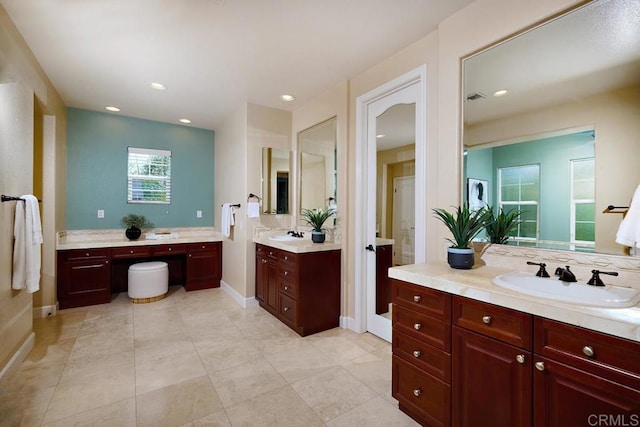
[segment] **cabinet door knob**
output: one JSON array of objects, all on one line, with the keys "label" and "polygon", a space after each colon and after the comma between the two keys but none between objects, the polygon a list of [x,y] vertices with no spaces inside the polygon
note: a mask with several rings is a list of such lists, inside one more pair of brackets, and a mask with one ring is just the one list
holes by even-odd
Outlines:
[{"label": "cabinet door knob", "polygon": [[289,259],[288,256],[284,256],[284,259],[285,261]]},{"label": "cabinet door knob", "polygon": [[583,353],[588,357],[593,357],[595,354],[593,347],[589,346],[584,346],[583,349]]},{"label": "cabinet door knob", "polygon": [[262,263],[266,263],[268,262],[264,259],[262,259],[261,261]]},{"label": "cabinet door knob", "polygon": [[290,288],[288,286],[284,286],[283,290],[286,291]]},{"label": "cabinet door knob", "polygon": [[414,352],[413,350],[413,355],[415,358],[419,358],[421,356],[421,352],[417,350],[415,350]]},{"label": "cabinet door knob", "polygon": [[109,264],[109,260],[107,260],[106,259],[105,264]]},{"label": "cabinet door knob", "polygon": [[134,252],[134,250],[130,250],[130,253],[133,254]]},{"label": "cabinet door knob", "polygon": [[285,271],[284,274],[286,276],[288,276],[289,272],[287,271]]},{"label": "cabinet door knob", "polygon": [[283,311],[287,312],[289,309],[289,307],[285,307],[284,306]]},{"label": "cabinet door knob", "polygon": [[420,330],[422,327],[423,326],[419,323],[415,323],[413,327],[414,327],[415,330]]},{"label": "cabinet door knob", "polygon": [[414,396],[418,397],[422,394],[422,390],[419,388],[415,388],[413,392]]},{"label": "cabinet door knob", "polygon": [[420,295],[416,295],[413,297],[413,301],[417,303],[421,301],[421,297]]},{"label": "cabinet door knob", "polygon": [[189,258],[193,257],[192,256],[192,254],[189,254]]},{"label": "cabinet door knob", "polygon": [[202,249],[205,249],[207,247],[204,245],[202,245]]},{"label": "cabinet door knob", "polygon": [[524,354],[518,354],[516,357],[516,361],[521,364],[524,364],[526,359]]},{"label": "cabinet door knob", "polygon": [[488,324],[489,324],[493,321],[492,320],[491,316],[483,316],[482,319],[483,323]]},{"label": "cabinet door knob", "polygon": [[85,255],[88,257],[89,255],[90,257],[90,253],[88,251]]},{"label": "cabinet door knob", "polygon": [[545,370],[545,366],[544,362],[540,361],[535,363],[535,368],[540,371],[544,371]]},{"label": "cabinet door knob", "polygon": [[169,246],[168,251],[172,251],[172,248],[170,247]]}]

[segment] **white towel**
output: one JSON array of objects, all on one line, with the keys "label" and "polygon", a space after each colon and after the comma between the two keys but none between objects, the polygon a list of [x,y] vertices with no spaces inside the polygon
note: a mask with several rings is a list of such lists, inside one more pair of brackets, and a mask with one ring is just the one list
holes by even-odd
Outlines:
[{"label": "white towel", "polygon": [[247,205],[247,216],[250,218],[259,218],[260,216],[260,206],[259,202],[248,202]]},{"label": "white towel", "polygon": [[222,206],[221,229],[222,237],[228,238],[230,235],[231,228],[234,224],[234,216],[235,210],[230,203],[224,203]]},{"label": "white towel", "polygon": [[640,248],[640,184],[635,191],[628,211],[625,217],[620,224],[616,237],[616,242],[623,245],[631,247],[636,246]]},{"label": "white towel", "polygon": [[38,201],[33,195],[24,195],[20,197],[24,202],[17,201],[16,206],[14,228],[14,246],[13,263],[12,288],[17,290],[26,288],[28,293],[33,293],[39,290],[41,262],[41,245],[43,241]]}]

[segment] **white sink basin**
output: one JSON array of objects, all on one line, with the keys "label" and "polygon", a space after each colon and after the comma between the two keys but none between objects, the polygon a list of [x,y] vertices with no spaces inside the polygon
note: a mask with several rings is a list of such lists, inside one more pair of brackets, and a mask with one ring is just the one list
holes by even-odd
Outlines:
[{"label": "white sink basin", "polygon": [[290,235],[278,235],[274,236],[270,236],[269,239],[269,240],[278,241],[301,241],[302,239],[303,238],[294,237]]},{"label": "white sink basin", "polygon": [[613,308],[633,307],[640,302],[640,290],[614,286],[597,287],[578,282],[570,283],[561,281],[554,277],[548,278],[537,277],[531,273],[513,272],[494,277],[493,282],[498,286],[520,292],[529,295],[562,302],[586,306]]}]

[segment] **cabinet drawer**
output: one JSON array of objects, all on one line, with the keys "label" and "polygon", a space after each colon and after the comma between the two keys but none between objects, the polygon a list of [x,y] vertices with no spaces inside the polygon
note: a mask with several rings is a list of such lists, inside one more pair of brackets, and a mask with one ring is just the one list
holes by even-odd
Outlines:
[{"label": "cabinet drawer", "polygon": [[298,299],[298,287],[296,281],[280,280],[279,283],[279,289],[280,291],[288,296],[293,299]]},{"label": "cabinet drawer", "polygon": [[113,258],[122,258],[145,257],[151,255],[151,250],[150,246],[134,246],[130,247],[117,247],[112,249],[112,254]]},{"label": "cabinet drawer", "polygon": [[451,325],[420,312],[408,309],[399,305],[394,305],[392,312],[392,318],[393,328],[404,332],[418,340],[427,342],[437,348],[450,352],[451,338]]},{"label": "cabinet drawer", "polygon": [[297,302],[293,299],[282,293],[279,293],[279,306],[278,310],[281,317],[285,320],[294,325],[297,325]]},{"label": "cabinet drawer", "polygon": [[63,251],[60,252],[60,256],[65,260],[69,261],[84,260],[88,259],[105,258],[109,256],[109,249],[105,248],[99,249],[83,249]]},{"label": "cabinet drawer", "polygon": [[393,379],[392,386],[392,395],[400,402],[400,408],[405,410],[423,425],[444,426],[449,426],[451,421],[451,390],[449,385],[416,368],[395,355],[392,360]]},{"label": "cabinet drawer", "polygon": [[297,259],[297,255],[293,253],[285,251],[278,251],[278,260],[280,261],[281,265],[284,265],[293,267],[296,265]]},{"label": "cabinet drawer", "polygon": [[220,244],[219,242],[207,242],[205,243],[194,243],[188,244],[186,249],[189,253],[190,252],[209,251],[216,250]]},{"label": "cabinet drawer", "polygon": [[528,349],[532,349],[532,315],[486,303],[457,296],[453,296],[453,323],[458,326],[465,328],[522,348]]},{"label": "cabinet drawer", "polygon": [[451,383],[451,355],[441,350],[431,346],[397,330],[393,330],[392,346],[393,354],[398,356],[430,374],[448,383]]},{"label": "cabinet drawer", "polygon": [[437,318],[450,323],[451,311],[451,296],[447,293],[400,281],[394,279],[390,279],[392,287],[392,303],[403,306]]},{"label": "cabinet drawer", "polygon": [[279,270],[278,268],[278,273],[280,281],[297,281],[296,269],[285,265],[280,265]]},{"label": "cabinet drawer", "polygon": [[640,343],[608,335],[594,331],[558,322],[536,316],[534,323],[534,348],[536,353],[551,358],[636,388],[640,390]]},{"label": "cabinet drawer", "polygon": [[153,255],[171,255],[182,254],[186,253],[186,248],[184,244],[177,244],[173,245],[167,244],[153,246],[152,253],[153,251]]}]

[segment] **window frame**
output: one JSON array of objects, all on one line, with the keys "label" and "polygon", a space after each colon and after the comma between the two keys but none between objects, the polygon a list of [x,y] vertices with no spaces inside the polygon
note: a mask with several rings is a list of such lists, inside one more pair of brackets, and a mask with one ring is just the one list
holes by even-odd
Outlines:
[{"label": "window frame", "polygon": [[[570,244],[580,246],[595,246],[595,214],[593,221],[578,221],[581,223],[594,223],[594,241],[584,240],[576,240],[575,236],[576,234],[576,206],[579,204],[587,204],[591,203],[595,206],[595,157],[588,157],[586,158],[570,159],[570,231]],[[574,186],[575,182],[574,169],[574,165],[578,162],[585,162],[589,161],[593,163],[593,175],[592,179],[593,183],[593,197],[589,199],[576,199],[575,196]]]},{"label": "window frame", "polygon": [[[522,220],[519,220],[516,230],[516,235],[512,236],[514,241],[525,242],[536,242],[539,240],[540,230],[540,224],[539,226],[540,217],[539,204],[541,195],[540,194],[540,163],[498,167],[496,172],[497,178],[497,199],[498,207],[507,211],[511,210],[504,207],[535,206],[536,208],[535,233],[535,237],[520,237]],[[522,200],[522,183],[521,178],[518,184],[518,201],[504,201],[502,191],[502,171],[506,169],[517,169],[528,168],[530,167],[536,167],[537,171],[538,200]]]},{"label": "window frame", "polygon": [[[132,204],[171,204],[171,166],[172,154],[171,150],[165,150],[134,147],[127,147],[127,203]],[[164,157],[168,158],[167,171],[166,175],[136,175],[130,173],[132,165],[132,156],[138,156],[143,155]],[[133,184],[136,179],[150,181],[155,181],[164,184],[164,192],[165,200],[134,199],[134,186]],[[141,191],[143,195],[145,194]]]}]

